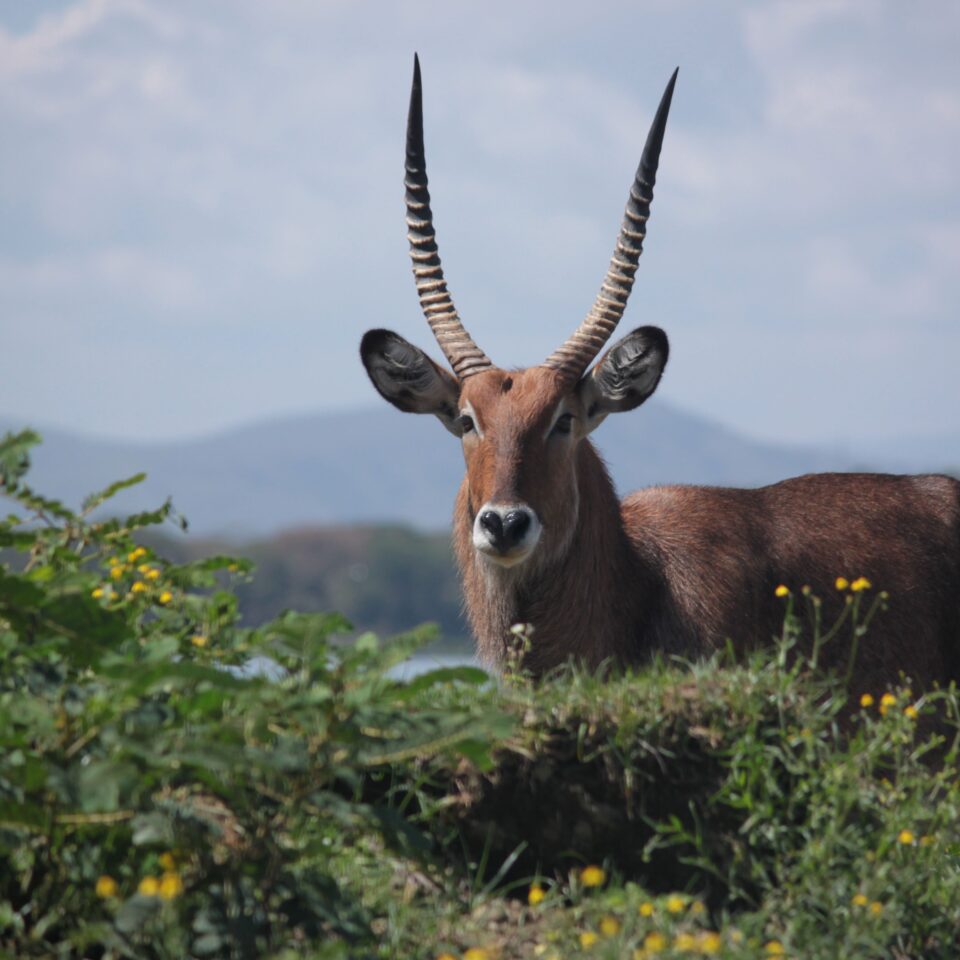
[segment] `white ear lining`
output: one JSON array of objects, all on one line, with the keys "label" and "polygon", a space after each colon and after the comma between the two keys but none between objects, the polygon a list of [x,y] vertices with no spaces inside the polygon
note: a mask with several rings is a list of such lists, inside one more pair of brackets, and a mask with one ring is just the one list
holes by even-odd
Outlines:
[{"label": "white ear lining", "polygon": [[[663,371],[667,356],[666,337],[657,328],[641,328],[615,344],[600,361],[582,380],[578,388],[587,418],[587,432],[593,431],[610,413],[630,410],[642,404],[655,390]],[[648,330],[655,332],[659,337],[649,335]]]},{"label": "white ear lining", "polygon": [[364,362],[371,380],[384,398],[404,412],[435,414],[449,432],[459,437],[461,433],[458,420],[459,389],[453,377],[441,369],[421,350],[400,337],[387,331],[380,343],[364,351]]}]

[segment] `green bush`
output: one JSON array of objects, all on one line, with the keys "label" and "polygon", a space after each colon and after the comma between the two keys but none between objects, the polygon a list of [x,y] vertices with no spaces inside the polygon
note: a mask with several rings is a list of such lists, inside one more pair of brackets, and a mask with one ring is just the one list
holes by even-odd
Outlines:
[{"label": "green bush", "polygon": [[[0,947],[13,956],[258,957],[331,938],[340,944],[371,944],[370,917],[357,896],[339,883],[333,852],[372,834],[402,850],[424,845],[420,835],[397,815],[394,791],[369,789],[392,764],[408,756],[447,753],[485,762],[484,741],[505,730],[503,717],[476,710],[407,709],[408,690],[385,675],[425,639],[414,635],[384,646],[368,635],[347,646],[333,641],[350,628],[339,616],[287,614],[258,629],[239,629],[235,596],[224,587],[225,578],[246,576],[247,563],[223,556],[175,567],[134,541],[136,532],[174,518],[171,506],[122,520],[91,522],[90,512],[137,477],[89,498],[79,514],[32,491],[23,480],[36,436],[27,432],[0,442],[0,487],[22,510],[0,522],[0,546],[16,553],[0,573]],[[486,683],[486,673],[466,668],[444,674],[444,682]],[[363,802],[364,791],[382,793],[382,802]]]},{"label": "green bush", "polygon": [[[90,498],[79,513],[34,493],[24,482],[33,433],[0,440],[0,486],[17,509],[0,526],[0,846],[0,953],[12,957],[381,957],[486,960],[528,957],[836,957],[955,958],[960,952],[960,787],[957,780],[958,701],[955,689],[911,693],[908,679],[859,703],[847,704],[843,679],[824,676],[802,655],[790,597],[781,641],[744,662],[656,663],[638,673],[595,676],[569,667],[539,684],[510,673],[496,684],[474,667],[449,668],[400,683],[389,671],[427,638],[423,632],[385,643],[368,634],[347,642],[348,625],[338,616],[289,612],[254,630],[238,625],[235,585],[250,575],[247,562],[224,557],[173,565],[137,541],[144,529],[176,519],[171,507],[120,520],[93,521],[90,513],[123,484]],[[856,599],[840,627],[856,630],[877,611],[877,602]]]}]

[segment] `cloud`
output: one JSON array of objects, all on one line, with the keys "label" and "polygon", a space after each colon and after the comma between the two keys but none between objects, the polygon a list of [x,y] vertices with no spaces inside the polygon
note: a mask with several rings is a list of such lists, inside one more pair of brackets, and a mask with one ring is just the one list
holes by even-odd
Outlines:
[{"label": "cloud", "polygon": [[[175,38],[179,32],[177,21],[158,7],[143,0],[82,0],[57,13],[42,14],[33,29],[18,35],[0,27],[0,78],[14,86],[13,96],[8,92],[7,97],[14,101],[26,89],[16,82],[43,80],[76,68],[91,44],[96,45],[103,33],[123,25],[145,28],[151,33],[169,39]],[[29,103],[33,108],[41,104],[48,108],[76,96],[81,91],[74,87],[58,89],[59,96]],[[99,94],[111,92],[111,71],[100,74]]]},{"label": "cloud", "polygon": [[150,309],[157,308],[180,311],[195,310],[202,306],[203,299],[195,277],[178,265],[150,256],[135,248],[105,247],[81,255],[74,254],[33,259],[27,262],[10,258],[0,258],[0,286],[8,293],[4,299],[12,299],[9,292],[18,291],[21,308],[28,312],[30,304],[40,303],[49,291],[56,291],[63,306],[89,296],[90,287],[99,289],[106,302],[124,301],[128,307],[148,305]]}]

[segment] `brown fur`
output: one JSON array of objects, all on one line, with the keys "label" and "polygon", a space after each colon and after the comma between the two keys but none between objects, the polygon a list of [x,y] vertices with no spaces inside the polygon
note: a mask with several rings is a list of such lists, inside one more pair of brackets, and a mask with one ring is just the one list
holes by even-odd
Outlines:
[{"label": "brown fur", "polygon": [[[682,486],[655,487],[632,494],[619,503],[603,462],[588,439],[576,433],[560,441],[544,438],[560,402],[584,422],[576,393],[562,385],[551,370],[542,367],[510,373],[495,369],[464,380],[460,399],[475,411],[481,433],[463,438],[467,472],[456,501],[453,540],[463,580],[467,610],[482,659],[501,665],[508,651],[509,626],[529,622],[535,628],[526,666],[539,674],[571,658],[595,666],[606,660],[637,664],[657,652],[695,657],[710,653],[729,640],[738,652],[767,642],[781,630],[785,604],[773,594],[781,582],[798,595],[804,585],[824,599],[824,621],[828,626],[842,612],[843,596],[834,586],[835,577],[867,577],[873,585],[866,602],[880,589],[890,592],[889,609],[880,615],[861,644],[853,687],[877,690],[903,672],[923,687],[960,676],[960,483],[948,477],[859,474],[813,474],[754,490]],[[544,530],[530,559],[510,569],[495,567],[473,549],[472,532],[477,507],[490,500],[525,502],[537,512]],[[847,663],[849,632],[823,652],[825,661],[841,668]]]}]

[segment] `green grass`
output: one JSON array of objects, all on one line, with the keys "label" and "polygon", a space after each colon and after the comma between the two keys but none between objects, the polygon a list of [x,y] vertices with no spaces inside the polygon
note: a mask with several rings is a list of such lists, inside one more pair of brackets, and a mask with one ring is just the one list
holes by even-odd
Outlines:
[{"label": "green grass", "polygon": [[[900,687],[882,716],[875,705],[849,713],[838,686],[768,654],[743,665],[655,666],[636,675],[602,679],[569,670],[536,687],[523,682],[485,689],[445,688],[444,700],[451,712],[479,700],[516,718],[513,734],[498,743],[486,771],[439,758],[420,763],[416,807],[436,844],[425,883],[412,882],[400,867],[393,884],[357,878],[356,889],[396,944],[396,956],[416,955],[426,930],[433,931],[433,956],[446,951],[458,958],[474,947],[506,958],[539,955],[621,957],[662,936],[665,956],[764,956],[770,943],[797,957],[954,957],[960,944],[960,798],[955,771],[956,697],[951,691],[918,698]],[[586,864],[601,866],[607,879],[600,889],[588,889],[578,880]],[[532,907],[525,902],[532,883],[547,892],[544,902]]]},{"label": "green grass", "polygon": [[[116,521],[91,522],[92,499],[80,512],[41,497],[25,484],[32,434],[0,440],[0,484],[15,512],[0,523],[0,545],[14,559],[0,570],[0,957],[340,957],[455,958],[719,956],[954,958],[960,953],[960,792],[957,779],[958,698],[955,691],[910,692],[908,677],[864,706],[846,701],[842,680],[821,675],[804,656],[789,602],[783,637],[745,662],[657,662],[634,674],[596,676],[569,667],[537,684],[514,672],[495,682],[473,667],[439,670],[402,684],[389,669],[430,638],[427,633],[383,642],[368,634],[345,642],[350,628],[337,616],[288,613],[256,629],[240,627],[234,586],[250,575],[246,563],[225,557],[174,565],[136,542],[139,531],[172,518],[171,508]],[[277,666],[267,674],[249,669],[265,657]],[[858,599],[846,626],[857,629]]]}]

